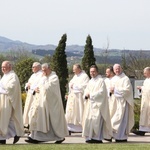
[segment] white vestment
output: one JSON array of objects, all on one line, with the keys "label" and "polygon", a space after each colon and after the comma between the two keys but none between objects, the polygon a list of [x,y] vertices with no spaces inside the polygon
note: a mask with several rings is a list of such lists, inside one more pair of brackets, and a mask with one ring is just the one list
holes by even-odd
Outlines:
[{"label": "white vestment", "polygon": [[20,136],[24,135],[23,125],[22,112],[22,107],[21,92],[20,83],[18,78],[14,71],[10,71],[9,73],[3,75],[2,79],[0,81],[0,140],[3,140],[9,138],[16,136],[14,135]]},{"label": "white vestment", "polygon": [[[78,132],[82,132],[82,122],[84,107],[84,102],[83,97],[84,91],[86,87],[89,80],[89,78],[87,74],[83,71],[79,74],[74,76],[69,83],[69,93],[66,108],[66,115],[65,115],[68,127],[68,130],[71,131]],[[73,88],[71,88],[71,85],[73,85]]]},{"label": "white vestment", "polygon": [[114,97],[113,99],[114,95],[111,94],[110,91],[110,87],[112,87],[112,78],[107,78],[104,80],[106,85],[108,96],[109,109],[110,113],[110,117],[111,119],[114,114],[113,107],[113,106],[117,104],[115,104],[116,102]]},{"label": "white vestment", "polygon": [[140,121],[140,126],[139,130],[141,131],[150,132],[150,78],[146,78],[143,84],[142,89],[142,93],[141,106]]},{"label": "white vestment", "polygon": [[41,76],[42,78],[42,72],[41,70],[37,72],[32,74],[28,81],[28,82],[25,87],[26,88],[28,84],[30,85],[30,89],[28,89],[27,94],[26,100],[25,103],[23,117],[23,121],[24,125],[28,125],[29,123],[29,118],[30,116],[28,115],[31,105],[33,101],[34,97],[33,93],[38,84],[38,81],[39,83]]},{"label": "white vestment", "polygon": [[117,76],[117,75],[112,78],[112,85],[114,88],[114,92],[112,95],[112,99],[114,100],[113,107],[112,111],[110,112],[113,114],[109,114],[113,117],[111,117],[111,121],[113,129],[113,134],[114,138],[118,140],[122,140],[127,139],[128,135],[134,124],[134,120],[133,101],[133,90],[129,79],[123,72],[121,75]]},{"label": "white vestment", "polygon": [[45,76],[41,78],[38,85],[39,89],[40,92],[35,94],[35,98],[31,106],[29,113],[30,116],[29,121],[31,133],[31,138],[41,141],[45,141],[62,140],[68,133],[67,126],[64,113],[62,101],[61,97],[59,81],[58,77],[55,72],[50,72],[52,73],[48,76],[47,77]]},{"label": "white vestment", "polygon": [[87,138],[85,139],[92,140],[90,139],[102,140],[103,138],[110,139],[111,139],[112,135],[112,130],[110,118],[109,110],[107,93],[106,86],[104,81],[99,74],[97,77],[91,79],[86,87],[84,95],[90,94],[90,98],[86,100],[85,101],[85,105],[83,121],[83,131],[82,135]]}]

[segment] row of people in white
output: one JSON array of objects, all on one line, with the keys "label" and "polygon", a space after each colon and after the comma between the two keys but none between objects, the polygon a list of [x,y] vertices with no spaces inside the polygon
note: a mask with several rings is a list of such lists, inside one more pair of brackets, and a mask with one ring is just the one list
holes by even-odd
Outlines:
[{"label": "row of people in white", "polygon": [[[23,134],[23,121],[25,125],[29,124],[31,133],[26,142],[32,143],[36,143],[56,140],[56,143],[60,143],[64,141],[64,138],[68,133],[66,122],[67,121],[69,130],[82,131],[82,135],[86,138],[86,143],[101,143],[103,139],[110,140],[112,136],[118,141],[126,141],[129,133],[134,123],[133,106],[133,96],[131,84],[127,76],[123,73],[120,65],[118,64],[114,65],[114,71],[116,75],[110,80],[110,84],[109,90],[106,89],[105,82],[98,73],[98,70],[96,66],[92,66],[90,69],[91,81],[88,77],[81,69],[79,65],[74,65],[74,72],[78,72],[69,84],[70,93],[68,99],[66,113],[66,121],[64,114],[61,97],[58,76],[53,72],[52,72],[48,64],[42,64],[42,74],[41,71],[40,63],[33,63],[33,70],[34,73],[29,80],[28,84],[26,86],[28,93],[24,113],[23,119],[22,121],[22,114],[21,93],[19,81],[17,76],[12,69],[12,64],[8,61],[4,61],[2,64],[2,71],[4,74],[0,82],[0,143],[5,144],[7,138],[14,137],[13,143],[16,143]],[[146,129],[148,125],[147,119],[142,120],[142,116],[147,112],[148,108],[146,104],[148,104],[147,100],[149,97],[149,84],[150,71],[149,67],[145,69],[147,79],[146,79],[142,88],[142,105],[143,113],[141,114],[140,129]],[[77,77],[82,77],[81,79]]]},{"label": "row of people in white", "polygon": [[[56,74],[56,73],[51,70],[49,65],[46,63],[42,65],[42,68],[41,67],[40,63],[36,62],[34,63],[33,64],[32,71],[34,72],[32,76],[30,78],[27,84],[28,89],[27,96],[24,113],[23,117],[24,119],[24,123],[25,125],[29,125],[30,134],[27,140],[25,140],[26,142],[31,143],[37,143],[51,141],[57,141],[54,143],[60,143],[64,141],[66,135],[67,136],[68,135],[68,131],[65,117],[63,107],[60,90],[59,80],[57,75]],[[35,92],[30,92],[30,89],[34,91]]]},{"label": "row of people in white", "polygon": [[[99,74],[98,75],[98,70],[96,66],[92,66],[90,69],[91,80],[85,84],[85,78],[84,81],[82,77],[83,72],[79,66],[75,65],[74,67],[81,71],[79,73],[78,71],[70,82],[70,84],[75,77],[74,84],[77,88],[82,86],[81,92],[78,88],[78,93],[74,93],[74,88],[71,89],[73,92],[69,94],[67,104],[66,112],[66,116],[68,127],[71,131],[77,131],[75,128],[76,125],[80,125],[83,130],[82,134],[86,139],[87,142],[100,142],[104,139],[111,141],[112,136],[118,142],[123,142],[127,141],[128,135],[130,131],[134,124],[133,103],[133,96],[132,87],[129,79],[123,72],[119,64],[115,64],[113,69],[114,69],[116,75],[109,81],[109,87],[108,86],[108,81],[106,84]],[[78,102],[78,98],[79,94],[82,99],[82,106],[83,104],[82,114],[80,114],[82,121],[77,120],[80,111],[78,110],[80,106]],[[70,124],[74,125],[74,130],[70,128]],[[75,122],[71,119],[74,118]],[[88,75],[84,75],[84,77],[86,76]],[[83,85],[84,82],[84,87]],[[107,84],[107,89],[106,87]]]}]

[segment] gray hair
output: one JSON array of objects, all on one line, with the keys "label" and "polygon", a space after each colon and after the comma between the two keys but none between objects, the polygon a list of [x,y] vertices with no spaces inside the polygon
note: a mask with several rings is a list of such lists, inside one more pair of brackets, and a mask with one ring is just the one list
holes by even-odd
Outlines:
[{"label": "gray hair", "polygon": [[41,64],[39,62],[35,62],[34,61],[33,66],[39,66],[41,69]]},{"label": "gray hair", "polygon": [[145,69],[144,67],[144,71],[146,71],[150,72],[150,67],[146,67]]},{"label": "gray hair", "polygon": [[75,66],[81,70],[81,68],[80,64],[75,64],[72,66]]},{"label": "gray hair", "polygon": [[12,65],[13,67],[12,62],[6,60],[6,61],[1,62],[4,63],[5,63],[8,68],[9,66],[12,71]]},{"label": "gray hair", "polygon": [[120,67],[122,69],[121,65],[119,64],[114,64],[113,66],[113,70],[115,67]]},{"label": "gray hair", "polygon": [[44,63],[43,65],[42,63],[42,68],[50,68],[50,65],[48,63]]}]

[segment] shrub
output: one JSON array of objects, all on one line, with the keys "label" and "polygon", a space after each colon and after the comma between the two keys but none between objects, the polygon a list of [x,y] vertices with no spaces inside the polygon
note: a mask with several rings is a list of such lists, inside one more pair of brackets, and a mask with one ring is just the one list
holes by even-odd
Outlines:
[{"label": "shrub", "polygon": [[140,112],[141,103],[141,99],[135,99],[134,102],[134,115],[135,123],[132,130],[138,130],[139,128]]},{"label": "shrub", "polygon": [[25,103],[27,94],[25,93],[27,92],[23,92],[21,95],[22,101],[22,107],[24,111],[24,109]]}]

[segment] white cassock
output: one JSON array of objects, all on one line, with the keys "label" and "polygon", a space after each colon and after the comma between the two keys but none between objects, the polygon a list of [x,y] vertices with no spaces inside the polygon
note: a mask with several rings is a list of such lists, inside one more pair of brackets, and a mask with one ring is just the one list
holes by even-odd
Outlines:
[{"label": "white cassock", "polygon": [[61,140],[66,136],[68,135],[67,125],[66,123],[64,111],[61,97],[59,81],[58,77],[55,72],[50,72],[52,73],[48,76],[47,77],[45,76],[40,79],[38,87],[40,92],[35,94],[35,98],[32,104],[30,109],[29,114],[31,116],[29,122],[30,126],[29,131],[30,129],[31,133],[30,137],[36,140],[43,141],[50,141]]},{"label": "white cassock", "polygon": [[83,135],[86,139],[87,140],[95,139],[96,140],[103,140],[103,138],[110,139],[111,139],[112,135],[112,130],[110,118],[109,110],[107,93],[106,86],[104,81],[100,75],[99,75],[96,77],[91,79],[86,87],[84,95],[90,94],[90,98],[87,100],[85,100],[85,105],[83,121],[83,130],[82,137]]},{"label": "white cassock", "polygon": [[114,95],[110,94],[110,87],[112,87],[112,78],[105,78],[105,80],[104,80],[106,85],[108,96],[109,109],[110,113],[110,117],[111,119],[114,114],[113,107],[114,106],[116,101],[115,100]]},{"label": "white cassock", "polygon": [[134,116],[133,105],[134,107],[133,98],[133,91],[132,86],[128,77],[123,73],[122,74],[118,76],[116,74],[112,79],[112,84],[114,88],[114,94],[112,94],[112,98],[114,101],[113,109],[112,110],[110,115],[112,116],[111,119],[112,126],[113,130],[113,137],[118,140],[124,140],[128,138],[128,135],[134,124]]},{"label": "white cassock", "polygon": [[[66,108],[66,115],[65,115],[68,127],[68,130],[71,131],[78,132],[82,132],[82,122],[84,107],[84,102],[83,97],[84,91],[88,83],[89,79],[88,75],[83,71],[79,74],[74,76],[69,83],[69,93]],[[73,83],[73,88],[71,88],[71,86]]]},{"label": "white cassock", "polygon": [[141,131],[150,132],[150,78],[146,78],[144,81],[142,88],[141,94],[142,94],[141,104],[141,108],[140,121],[140,126],[139,130]]},{"label": "white cassock", "polygon": [[23,124],[22,113],[22,107],[21,92],[20,83],[18,78],[14,71],[10,71],[9,73],[3,75],[2,79],[0,81],[0,140],[4,140],[15,136],[15,135],[19,136],[23,136],[24,134]]},{"label": "white cassock", "polygon": [[23,121],[24,125],[28,125],[29,123],[29,116],[30,118],[29,114],[28,114],[32,103],[34,99],[34,97],[33,93],[38,84],[38,81],[39,83],[41,76],[42,78],[42,72],[41,70],[37,72],[32,74],[28,81],[28,83],[26,83],[25,89],[26,89],[28,84],[30,84],[30,89],[28,89],[27,94],[27,95],[25,103],[23,117]]}]

